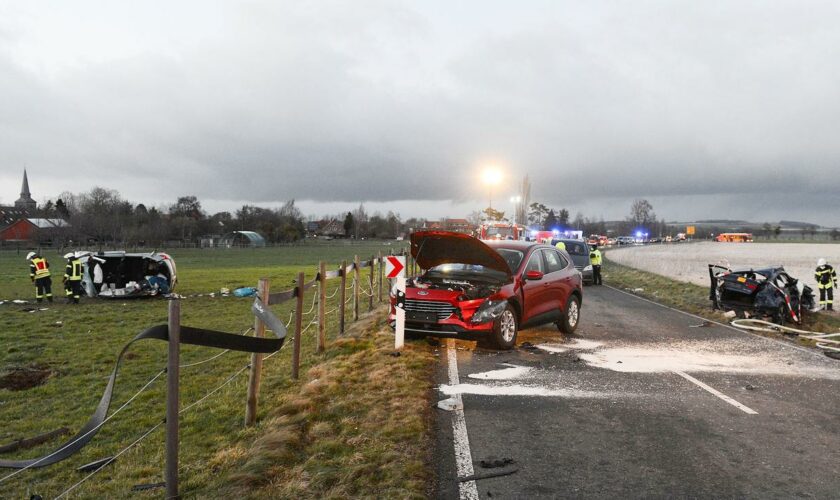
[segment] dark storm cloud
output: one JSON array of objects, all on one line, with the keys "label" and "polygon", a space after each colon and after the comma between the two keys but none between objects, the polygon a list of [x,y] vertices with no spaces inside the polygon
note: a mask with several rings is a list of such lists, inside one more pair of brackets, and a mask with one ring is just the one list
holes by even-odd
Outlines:
[{"label": "dark storm cloud", "polygon": [[48,77],[15,62],[17,30],[0,29],[0,89],[5,101],[1,118],[4,178],[18,178],[7,166],[27,163],[48,172],[55,185],[82,192],[94,183],[118,188],[130,199],[171,199],[188,191],[206,199],[274,202],[292,197],[316,201],[483,200],[487,191],[477,182],[477,171],[485,162],[499,163],[514,178],[530,173],[534,197],[553,205],[577,206],[610,219],[624,214],[631,199],[645,196],[660,201],[657,212],[684,210],[679,197],[691,197],[699,207],[695,217],[720,216],[714,207],[727,207],[747,215],[767,214],[766,195],[799,199],[837,192],[840,187],[836,174],[840,145],[835,137],[840,118],[837,7],[829,3],[715,3],[679,2],[606,4],[544,2],[519,5],[477,2],[472,7],[446,8],[447,3],[323,3],[253,4],[234,10],[225,32],[170,51],[150,50],[66,67]]}]

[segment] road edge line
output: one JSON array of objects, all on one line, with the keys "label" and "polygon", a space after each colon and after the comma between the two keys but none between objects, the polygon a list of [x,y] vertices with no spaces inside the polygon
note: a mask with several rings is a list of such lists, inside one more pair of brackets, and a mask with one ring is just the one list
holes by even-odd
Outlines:
[{"label": "road edge line", "polygon": [[731,405],[750,415],[756,415],[759,413],[752,409],[732,398],[724,394],[719,391],[686,373],[681,371],[673,370],[672,372],[680,376]]},{"label": "road edge line", "polygon": [[[453,441],[457,478],[463,478],[474,475],[474,471],[461,393],[451,395],[456,402],[452,417]],[[447,346],[448,373],[450,385],[456,386],[460,384],[457,363],[457,351],[451,346]],[[459,482],[459,496],[461,500],[479,500],[476,482],[472,481]]]}]

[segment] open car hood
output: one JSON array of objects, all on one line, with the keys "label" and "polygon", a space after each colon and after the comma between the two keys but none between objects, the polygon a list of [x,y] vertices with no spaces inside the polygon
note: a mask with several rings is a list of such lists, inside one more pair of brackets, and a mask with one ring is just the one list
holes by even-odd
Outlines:
[{"label": "open car hood", "polygon": [[508,265],[502,256],[483,242],[471,236],[461,233],[442,231],[419,231],[411,234],[411,254],[421,268],[429,269],[442,264],[463,264],[478,265],[504,273],[509,280],[512,274]]}]

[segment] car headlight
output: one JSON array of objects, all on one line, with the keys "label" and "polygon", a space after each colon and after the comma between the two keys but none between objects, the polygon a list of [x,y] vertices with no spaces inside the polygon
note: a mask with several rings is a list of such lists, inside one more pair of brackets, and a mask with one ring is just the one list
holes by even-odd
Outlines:
[{"label": "car headlight", "polygon": [[592,265],[588,265],[582,270],[585,271],[592,271],[593,269]]},{"label": "car headlight", "polygon": [[471,322],[476,324],[489,322],[495,320],[504,310],[506,306],[506,301],[498,301],[486,300],[473,315],[471,319]]}]

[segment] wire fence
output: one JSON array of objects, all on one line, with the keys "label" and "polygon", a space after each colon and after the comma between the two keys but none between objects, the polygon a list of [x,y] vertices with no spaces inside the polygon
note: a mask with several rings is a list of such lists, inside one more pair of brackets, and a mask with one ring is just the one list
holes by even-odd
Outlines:
[{"label": "wire fence", "polygon": [[[382,289],[390,291],[390,287],[383,287],[383,268],[385,259],[381,255],[362,262],[357,258],[349,265],[343,264],[335,271],[323,272],[324,264],[319,265],[320,270],[312,281],[306,283],[301,272],[293,289],[278,293],[257,295],[254,309],[260,301],[266,306],[276,305],[295,300],[297,305],[291,310],[287,321],[269,325],[260,320],[260,315],[256,315],[255,326],[246,329],[238,335],[245,336],[253,332],[256,337],[261,337],[266,327],[292,329],[292,377],[297,378],[300,361],[300,347],[302,336],[315,325],[319,325],[319,352],[326,347],[325,335],[326,319],[338,317],[338,336],[345,334],[347,305],[353,302],[353,320],[357,319],[362,296],[369,298],[369,311],[373,309],[378,284],[378,302],[383,302]],[[153,376],[136,392],[92,429],[51,453],[0,478],[0,485],[12,479],[95,433],[127,408],[168,371],[163,368]],[[254,354],[251,362],[239,368],[218,385],[193,402],[179,409],[177,414],[181,415],[211,398],[247,370],[251,370],[251,382],[260,375],[254,373],[255,368],[262,369],[262,362],[270,359],[277,355],[286,344],[281,343],[281,347],[264,355]],[[141,433],[136,438],[110,457],[104,460],[85,476],[62,491],[56,498],[65,498],[120,457],[134,448],[165,424],[164,418]],[[232,348],[227,348],[202,360],[176,365],[186,369],[212,363],[230,352]],[[251,410],[250,401],[259,393],[259,382],[255,389],[249,383],[249,394],[246,412],[246,426],[248,422],[247,413]],[[327,296],[327,281],[340,278],[341,284]],[[304,295],[312,288],[312,297],[309,310],[303,311]],[[363,285],[360,275],[361,268],[369,268],[368,287]],[[327,311],[327,303],[340,293],[344,299]]]}]

